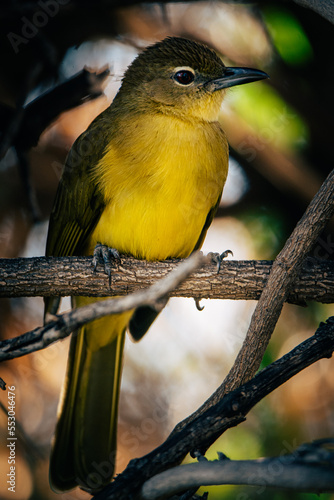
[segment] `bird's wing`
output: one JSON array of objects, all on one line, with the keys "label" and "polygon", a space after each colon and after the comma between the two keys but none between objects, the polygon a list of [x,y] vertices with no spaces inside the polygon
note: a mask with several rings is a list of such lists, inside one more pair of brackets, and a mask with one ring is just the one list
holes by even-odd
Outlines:
[{"label": "bird's wing", "polygon": [[46,251],[46,256],[82,255],[89,237],[100,217],[104,206],[103,199],[96,186],[89,183],[87,179],[77,176],[71,179],[64,175],[59,185],[54,206],[49,223],[49,228]]},{"label": "bird's wing", "polygon": [[[59,184],[53,209],[50,218],[46,252],[46,256],[84,255],[89,238],[97,223],[105,207],[103,196],[90,174],[91,170],[98,162],[104,154],[108,141],[103,113],[90,126],[75,142],[67,158],[62,177]],[[50,298],[45,300],[45,311],[55,314],[60,299]]]},{"label": "bird's wing", "polygon": [[82,255],[89,237],[100,217],[104,207],[103,195],[89,173],[102,157],[108,142],[108,138],[105,128],[104,112],[95,119],[90,126],[75,142],[67,158],[62,177],[59,184],[53,209],[50,218],[46,255],[60,256],[69,255]]},{"label": "bird's wing", "polygon": [[220,194],[216,203],[210,210],[208,213],[207,217],[199,237],[193,251],[195,251],[201,248],[205,238],[207,231],[211,224],[219,206],[219,205],[221,198],[221,194]]}]

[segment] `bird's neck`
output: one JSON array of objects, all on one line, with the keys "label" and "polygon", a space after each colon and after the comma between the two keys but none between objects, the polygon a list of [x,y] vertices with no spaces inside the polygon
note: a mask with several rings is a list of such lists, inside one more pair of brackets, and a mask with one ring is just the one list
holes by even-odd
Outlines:
[{"label": "bird's neck", "polygon": [[194,123],[195,126],[200,122],[217,122],[223,98],[222,94],[218,92],[204,96],[200,99],[181,105],[169,105],[145,94],[139,93],[135,96],[130,96],[120,91],[116,96],[111,106],[113,113],[122,116],[137,116],[140,114],[162,114],[185,121]]}]

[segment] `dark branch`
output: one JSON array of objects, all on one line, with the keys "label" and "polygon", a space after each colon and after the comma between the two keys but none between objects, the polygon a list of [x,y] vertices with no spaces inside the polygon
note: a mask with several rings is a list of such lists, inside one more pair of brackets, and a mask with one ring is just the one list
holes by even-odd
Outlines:
[{"label": "dark branch", "polygon": [[301,371],[320,359],[331,357],[334,349],[334,317],[330,317],[326,323],[321,323],[315,334],[287,354],[258,373],[255,377],[232,392],[228,393],[219,402],[185,425],[183,429],[174,431],[162,445],[140,459],[131,460],[124,472],[116,477],[113,483],[94,496],[94,500],[125,500],[136,496],[146,480],[161,472],[179,464],[189,452],[206,450],[209,443],[214,441],[229,428],[233,427],[245,420],[247,414],[259,401]]},{"label": "dark branch", "polygon": [[[84,69],[76,75],[37,98],[26,106],[22,111],[23,115],[19,128],[12,137],[11,143],[16,149],[25,151],[36,145],[42,132],[63,112],[95,98],[99,96],[103,93],[103,84],[106,78],[109,74],[109,70],[106,69],[99,73],[91,72],[86,69]],[[7,125],[16,114],[17,110],[1,105],[0,133],[6,131]]]},{"label": "dark branch", "polygon": [[298,4],[302,6],[310,9],[316,12],[329,21],[334,24],[334,6],[332,0],[293,0]]},{"label": "dark branch", "polygon": [[258,370],[281,312],[295,281],[300,273],[305,259],[315,244],[317,239],[327,223],[334,213],[334,169],[328,176],[315,196],[274,262],[266,284],[252,316],[245,340],[229,373],[221,385],[196,412],[179,424],[181,428],[223,398],[226,394],[251,378]]}]

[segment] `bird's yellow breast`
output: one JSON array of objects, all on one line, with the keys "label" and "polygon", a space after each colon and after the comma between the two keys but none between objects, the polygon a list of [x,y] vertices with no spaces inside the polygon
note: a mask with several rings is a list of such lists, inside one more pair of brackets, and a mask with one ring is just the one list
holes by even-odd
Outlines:
[{"label": "bird's yellow breast", "polygon": [[215,205],[221,194],[226,178],[228,166],[228,147],[224,133],[217,122],[189,121],[162,114],[151,114],[138,116],[122,123],[122,132],[112,137],[106,152],[102,159],[94,169],[93,176],[99,184],[105,199],[106,207],[91,237],[91,247],[99,242],[139,258],[151,260],[160,260],[172,257],[186,257],[192,252],[200,235],[210,209]]}]

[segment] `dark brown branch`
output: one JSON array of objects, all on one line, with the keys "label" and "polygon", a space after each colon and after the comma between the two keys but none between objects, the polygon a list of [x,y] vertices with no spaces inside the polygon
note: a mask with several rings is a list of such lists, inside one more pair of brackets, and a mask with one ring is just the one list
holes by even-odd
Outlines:
[{"label": "dark brown branch", "polygon": [[[112,270],[110,290],[107,276],[100,267],[94,274],[90,257],[37,257],[26,259],[0,259],[0,297],[47,296],[60,296],[79,295],[102,296],[123,295],[151,285],[158,279],[163,277],[176,267],[180,261],[151,262],[143,261],[123,256],[121,266]],[[272,261],[236,261],[228,260],[223,263],[220,273],[216,274],[216,265],[209,263],[191,276],[176,290],[170,296],[219,299],[258,300],[268,278],[272,265]],[[334,302],[334,262],[310,258],[305,263],[300,274],[295,281],[287,299],[290,303],[303,304],[307,301],[330,303]]]},{"label": "dark brown branch", "polygon": [[[86,69],[84,69],[77,74],[61,84],[37,98],[26,106],[22,111],[23,116],[18,129],[11,139],[11,143],[6,146],[12,145],[21,150],[27,150],[36,145],[42,132],[63,112],[99,96],[103,93],[103,84],[106,78],[109,74],[109,70],[105,69],[99,73],[91,72]],[[17,110],[1,105],[0,133],[6,131],[7,125],[16,114]]]},{"label": "dark brown branch", "polygon": [[295,2],[296,3],[306,8],[308,8],[316,12],[329,21],[334,24],[334,8],[332,0],[294,0]]},{"label": "dark brown branch", "polygon": [[16,151],[18,162],[18,166],[23,185],[27,198],[33,222],[41,221],[41,213],[39,208],[35,191],[31,182],[30,173],[30,167],[28,159],[26,152],[18,149]]},{"label": "dark brown branch", "polygon": [[206,450],[209,443],[213,442],[228,429],[244,421],[247,414],[259,401],[301,371],[320,359],[331,357],[334,349],[334,317],[330,317],[327,322],[321,324],[314,335],[257,374],[253,379],[247,382],[234,391],[227,394],[216,404],[187,424],[183,428],[172,433],[163,444],[142,458],[131,460],[124,472],[116,477],[113,483],[94,496],[94,500],[124,500],[135,497],[146,480],[161,472],[179,464],[189,452]]},{"label": "dark brown branch", "polygon": [[29,122],[28,125],[28,129],[26,129],[27,123],[23,125],[25,117],[25,112],[24,103],[29,93],[34,87],[42,71],[42,66],[41,62],[35,62],[28,70],[23,83],[20,93],[16,102],[17,106],[15,109],[1,104],[0,107],[1,112],[0,115],[0,160],[4,156],[9,148],[14,145],[17,137],[21,134],[28,133],[29,127]]},{"label": "dark brown branch", "polygon": [[15,145],[17,148],[26,150],[37,144],[40,134],[63,112],[78,106],[83,103],[101,96],[103,93],[104,82],[109,75],[109,70],[105,69],[98,73],[84,69],[75,75],[50,91],[40,96],[30,103],[25,109],[25,115],[22,124],[22,129],[16,138]]}]

